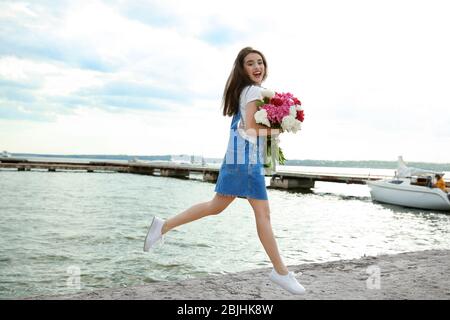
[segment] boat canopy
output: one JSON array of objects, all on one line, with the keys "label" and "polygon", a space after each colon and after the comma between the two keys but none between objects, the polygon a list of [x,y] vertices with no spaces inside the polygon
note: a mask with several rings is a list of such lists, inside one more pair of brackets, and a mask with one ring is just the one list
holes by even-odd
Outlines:
[{"label": "boat canopy", "polygon": [[434,176],[435,174],[439,174],[443,175],[443,173],[442,172],[438,172],[416,168],[406,166],[406,165],[401,155],[400,157],[399,155],[398,160],[397,176],[400,177],[406,178],[407,177],[415,176],[430,175]]}]

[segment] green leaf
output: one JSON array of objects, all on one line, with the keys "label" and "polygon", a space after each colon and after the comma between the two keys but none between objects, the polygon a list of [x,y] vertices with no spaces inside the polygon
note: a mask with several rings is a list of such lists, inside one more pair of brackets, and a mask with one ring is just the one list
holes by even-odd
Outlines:
[{"label": "green leaf", "polygon": [[259,109],[259,107],[264,105],[265,103],[265,102],[261,100],[257,100],[256,103],[256,105]]},{"label": "green leaf", "polygon": [[286,160],[286,159],[281,148],[279,146],[278,151],[278,161],[280,165],[284,165],[284,164]]}]

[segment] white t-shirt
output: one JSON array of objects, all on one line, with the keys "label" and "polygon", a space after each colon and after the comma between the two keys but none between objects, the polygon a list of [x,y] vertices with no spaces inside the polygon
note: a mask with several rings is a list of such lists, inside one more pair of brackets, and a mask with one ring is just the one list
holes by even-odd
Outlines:
[{"label": "white t-shirt", "polygon": [[252,136],[246,134],[245,129],[246,106],[250,102],[257,100],[261,100],[262,98],[261,92],[263,89],[261,86],[251,85],[244,88],[241,93],[239,103],[239,107],[241,115],[241,119],[238,125],[238,131],[241,137],[253,143],[256,143],[256,137]]}]

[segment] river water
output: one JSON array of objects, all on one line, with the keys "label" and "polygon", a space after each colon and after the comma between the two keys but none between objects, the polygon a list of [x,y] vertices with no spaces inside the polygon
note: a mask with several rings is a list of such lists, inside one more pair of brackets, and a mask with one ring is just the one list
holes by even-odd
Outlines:
[{"label": "river water", "polygon": [[[17,298],[41,295],[67,294],[106,288],[139,285],[162,280],[176,280],[229,273],[271,266],[257,236],[253,213],[246,199],[236,199],[221,215],[209,217],[180,227],[167,234],[164,244],[147,253],[142,250],[147,229],[153,215],[167,218],[197,203],[210,200],[214,194],[214,183],[201,182],[201,176],[192,175],[190,180],[118,173],[61,172],[0,170],[0,298]],[[450,249],[450,215],[438,212],[397,207],[371,202],[368,186],[335,183],[317,182],[312,192],[291,192],[272,189],[268,190],[273,228],[283,257],[287,265],[357,258],[362,256],[432,249]],[[340,168],[309,168],[310,171],[348,173],[393,174],[392,170],[379,170]],[[305,170],[290,166],[289,170]]]}]

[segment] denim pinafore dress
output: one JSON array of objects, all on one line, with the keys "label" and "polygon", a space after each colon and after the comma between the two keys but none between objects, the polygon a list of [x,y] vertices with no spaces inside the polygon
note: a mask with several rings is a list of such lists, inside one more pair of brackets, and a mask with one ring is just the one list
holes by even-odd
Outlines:
[{"label": "denim pinafore dress", "polygon": [[241,114],[239,108],[238,111],[233,117],[231,122],[230,133],[227,150],[220,169],[218,179],[215,188],[216,193],[226,196],[235,196],[241,198],[250,198],[262,200],[268,200],[265,181],[264,158],[266,136],[256,136],[256,143],[251,142],[243,138],[238,131],[238,124],[241,119]]}]

